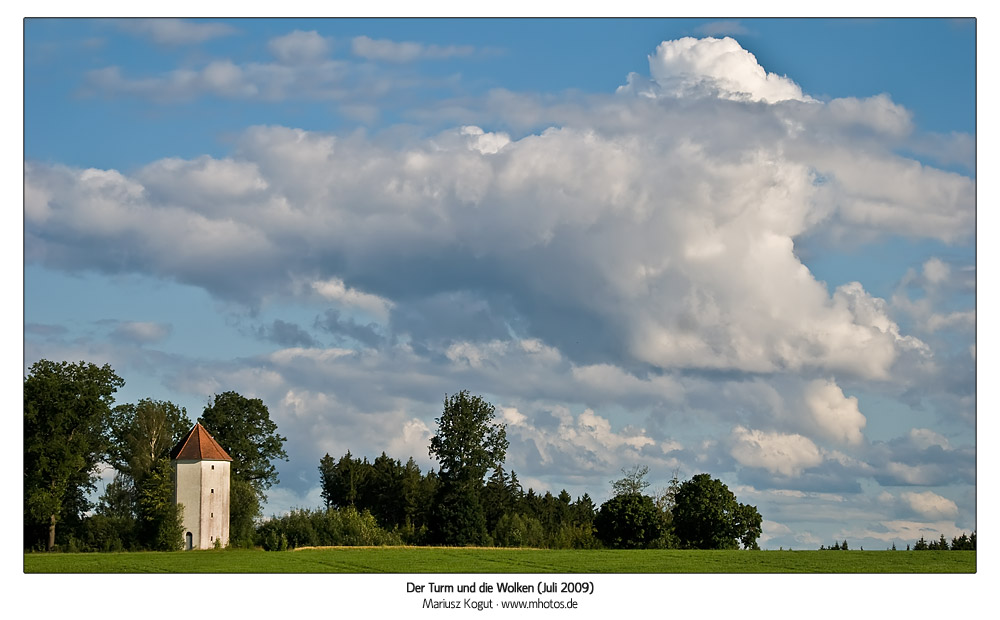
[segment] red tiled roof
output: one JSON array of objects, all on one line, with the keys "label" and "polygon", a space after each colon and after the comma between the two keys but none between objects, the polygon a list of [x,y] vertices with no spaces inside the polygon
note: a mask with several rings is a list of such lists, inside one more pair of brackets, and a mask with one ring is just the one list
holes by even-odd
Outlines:
[{"label": "red tiled roof", "polygon": [[171,450],[171,459],[176,460],[219,460],[232,461],[232,459],[219,444],[200,423],[196,423],[189,433]]}]

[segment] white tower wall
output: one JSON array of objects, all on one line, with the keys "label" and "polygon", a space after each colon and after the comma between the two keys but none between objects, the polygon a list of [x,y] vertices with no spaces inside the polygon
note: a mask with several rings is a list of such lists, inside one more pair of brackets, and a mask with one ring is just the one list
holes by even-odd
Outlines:
[{"label": "white tower wall", "polygon": [[220,539],[223,547],[228,546],[229,536],[230,468],[230,462],[221,460],[174,460],[176,487],[176,502],[184,506],[182,518],[186,546],[187,532],[192,534],[192,547],[198,549],[213,548],[216,539]]}]

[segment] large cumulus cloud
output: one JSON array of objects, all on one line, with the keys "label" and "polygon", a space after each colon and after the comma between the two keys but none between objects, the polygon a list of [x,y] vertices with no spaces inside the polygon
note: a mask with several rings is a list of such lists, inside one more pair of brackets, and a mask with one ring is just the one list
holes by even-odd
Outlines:
[{"label": "large cumulus cloud", "polygon": [[[649,101],[620,94],[614,104],[635,118],[618,124],[597,113],[517,139],[471,126],[400,144],[360,135],[336,136],[282,127],[251,127],[231,157],[159,160],[129,175],[111,170],[80,170],[29,162],[25,172],[27,255],[50,265],[147,272],[205,287],[215,294],[249,302],[333,283],[390,307],[398,301],[466,291],[514,299],[509,315],[525,332],[583,356],[588,345],[572,342],[558,325],[596,325],[612,337],[593,343],[613,359],[663,368],[729,369],[765,373],[814,369],[885,379],[901,355],[928,355],[921,341],[901,333],[881,302],[855,282],[830,292],[796,256],[795,239],[818,229],[863,227],[868,235],[898,234],[954,241],[972,235],[974,182],[966,177],[926,167],[885,150],[875,151],[864,137],[825,144],[831,128],[876,123],[875,131],[898,132],[897,114],[872,119],[871,109],[896,109],[887,100],[814,102],[768,94],[772,81],[793,95],[794,82],[766,74],[733,40],[664,42],[653,59],[720,85],[705,106],[678,105],[676,97]],[[727,116],[761,128],[729,132],[706,125],[705,113],[722,105]],[[739,88],[764,89],[750,101],[728,101]]]}]

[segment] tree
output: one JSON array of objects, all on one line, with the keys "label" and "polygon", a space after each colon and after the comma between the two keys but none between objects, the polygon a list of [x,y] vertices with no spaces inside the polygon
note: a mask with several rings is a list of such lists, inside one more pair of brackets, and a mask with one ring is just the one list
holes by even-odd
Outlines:
[{"label": "tree", "polygon": [[636,466],[631,470],[622,469],[623,478],[611,482],[615,495],[601,506],[594,520],[597,537],[607,546],[614,548],[647,548],[657,546],[665,546],[665,536],[667,532],[667,522],[661,509],[653,498],[642,493],[650,484],[644,479],[648,472],[648,466]]},{"label": "tree", "polygon": [[175,503],[175,495],[173,469],[169,459],[161,459],[157,460],[144,481],[139,494],[138,504],[140,517],[139,533],[145,547],[153,550],[166,551],[177,550],[181,548],[183,538],[183,508]]},{"label": "tree", "polygon": [[109,440],[107,462],[119,472],[135,481],[141,481],[153,470],[158,460],[169,456],[170,451],[193,426],[185,410],[168,401],[159,401],[146,398],[135,404],[125,404],[115,407],[111,412],[108,428]]},{"label": "tree", "polygon": [[239,478],[231,477],[230,488],[230,529],[229,546],[248,548],[253,546],[256,522],[262,515],[259,496],[253,486],[248,482]]},{"label": "tree", "polygon": [[276,459],[288,460],[287,454],[283,447],[286,438],[277,433],[277,426],[270,418],[268,410],[260,399],[249,399],[235,392],[228,391],[214,396],[214,401],[206,407],[199,421],[221,445],[233,460],[231,466],[231,475],[249,483],[262,499],[266,499],[265,491],[279,481],[277,471],[272,461]]},{"label": "tree", "polygon": [[[100,517],[100,523],[91,523],[106,540],[100,541],[96,548],[100,550],[130,550],[139,548],[137,516],[138,512],[137,500],[134,487],[129,480],[117,474],[114,479],[108,484],[100,498],[91,521],[96,517]],[[113,536],[108,535],[113,531]]]},{"label": "tree", "polygon": [[271,460],[278,459],[287,460],[287,454],[283,447],[286,438],[277,433],[277,426],[270,418],[268,410],[260,399],[249,399],[235,392],[229,391],[214,396],[214,401],[206,406],[199,421],[227,452],[232,459],[230,486],[230,546],[248,546],[252,544],[254,533],[254,523],[261,513],[261,502],[266,500],[265,490],[279,482],[277,471]]},{"label": "tree", "polygon": [[596,515],[596,508],[589,494],[585,493],[583,496],[578,498],[571,507],[571,511],[573,523],[580,525],[591,525]]},{"label": "tree", "polygon": [[679,473],[675,469],[667,487],[659,489],[653,496],[654,503],[661,512],[665,525],[664,546],[667,548],[676,548],[680,546],[679,541],[674,531],[673,522],[673,515],[677,492],[680,486],[680,482],[678,477]]},{"label": "tree", "polygon": [[[739,542],[745,549],[759,550],[759,546],[757,540],[762,533],[762,517],[757,510],[756,507],[745,504],[739,504],[735,512],[735,528]],[[846,540],[843,547],[846,550]]]},{"label": "tree", "polygon": [[478,396],[470,396],[469,391],[463,391],[445,399],[443,415],[438,419],[438,433],[431,439],[429,453],[441,463],[439,472],[442,479],[464,479],[482,481],[488,471],[503,465],[508,444],[505,425],[494,423],[495,407]]},{"label": "tree", "polygon": [[974,539],[975,533],[973,533],[973,538],[971,538],[963,532],[960,537],[956,537],[952,539],[951,550],[975,550],[974,543]]},{"label": "tree", "polygon": [[503,464],[508,444],[504,425],[495,423],[495,408],[479,396],[471,396],[468,391],[462,391],[450,397],[445,396],[443,413],[438,420],[438,432],[430,441],[429,454],[440,462],[439,476],[441,484],[435,507],[434,531],[436,542],[463,545],[488,543],[485,516],[480,497],[484,478],[489,470],[498,468]]},{"label": "tree", "polygon": [[438,494],[435,500],[431,527],[433,540],[437,544],[445,544],[453,546],[488,546],[490,541],[486,525],[486,516],[479,495],[479,488],[473,482],[466,480],[444,482],[443,478]]},{"label": "tree", "polygon": [[762,518],[755,507],[740,504],[725,484],[703,473],[681,484],[676,493],[673,520],[674,531],[683,547],[701,549],[736,549],[742,544],[744,548],[757,548],[756,540],[759,536]]},{"label": "tree", "polygon": [[328,453],[321,459],[320,466],[322,495],[328,507],[337,508],[353,506],[361,510],[371,506],[373,502],[372,492],[368,487],[368,479],[371,473],[371,464],[364,460],[353,458],[350,450],[335,463]]},{"label": "tree", "polygon": [[493,532],[501,516],[515,511],[521,495],[519,486],[515,486],[511,481],[516,481],[516,475],[512,471],[509,477],[502,467],[497,467],[487,482],[482,492],[482,496],[487,524],[487,529]]},{"label": "tree", "polygon": [[389,529],[403,522],[405,518],[405,501],[403,484],[404,474],[403,465],[397,460],[390,457],[383,451],[371,464],[370,488],[371,504],[366,506],[382,527]]},{"label": "tree", "polygon": [[635,493],[625,493],[613,497],[603,504],[597,514],[594,522],[597,536],[607,547],[624,549],[635,548],[648,548],[654,546],[665,535],[666,525],[662,513],[656,506],[651,497]]},{"label": "tree", "polygon": [[[66,508],[75,503],[72,512],[77,513],[85,490],[93,489],[97,465],[105,454],[107,445],[106,427],[114,393],[125,383],[108,364],[100,367],[82,361],[76,364],[40,360],[31,366],[24,382],[24,507],[26,533],[25,546],[32,545],[29,525],[46,524],[48,528],[47,549],[54,549],[56,542],[56,527]],[[82,499],[84,510],[87,502]]]},{"label": "tree", "polygon": [[319,467],[321,488],[321,496],[324,501],[326,510],[328,510],[334,507],[336,498],[335,482],[336,470],[336,463],[329,453],[325,453],[325,457],[321,458]]},{"label": "tree", "polygon": [[648,467],[636,465],[630,470],[622,469],[623,476],[620,480],[611,481],[614,496],[632,494],[642,495],[645,490],[651,484],[644,479],[648,472]]},{"label": "tree", "polygon": [[[117,522],[123,525],[130,523],[135,525],[132,535],[134,543],[143,548],[158,550],[176,549],[181,541],[180,516],[174,499],[174,474],[170,459],[170,450],[190,429],[192,424],[185,410],[167,401],[144,399],[135,404],[124,404],[114,408],[109,417],[108,432],[109,442],[107,460],[117,471],[115,479],[106,489],[100,510],[109,517],[115,512],[119,513]],[[121,517],[122,510],[132,511],[128,519]],[[128,532],[122,532],[122,540],[130,540]]]}]

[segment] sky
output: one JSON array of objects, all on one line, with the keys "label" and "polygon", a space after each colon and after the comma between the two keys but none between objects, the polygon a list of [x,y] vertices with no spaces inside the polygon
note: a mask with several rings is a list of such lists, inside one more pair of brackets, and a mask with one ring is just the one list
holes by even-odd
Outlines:
[{"label": "sky", "polygon": [[28,19],[24,21],[23,371],[40,359],[109,363],[126,382],[116,401],[171,400],[196,419],[213,394],[229,390],[264,400],[287,445],[264,514],[321,506],[317,465],[324,454],[415,459],[423,471],[436,466],[427,451],[445,395],[466,389],[492,402],[509,438],[506,464],[527,488],[606,500],[623,469],[647,465],[652,491],[706,471],[763,514],[762,548],[811,549],[848,539],[852,548],[880,549],[976,530],[976,85],[976,21],[941,19],[596,19],[590,20]]}]

